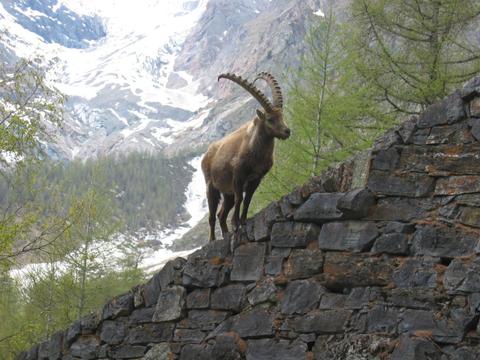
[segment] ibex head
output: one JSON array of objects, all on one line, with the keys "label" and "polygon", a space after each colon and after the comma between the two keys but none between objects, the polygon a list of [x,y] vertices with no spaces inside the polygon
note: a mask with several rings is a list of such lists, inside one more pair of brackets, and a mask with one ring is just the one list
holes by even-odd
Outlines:
[{"label": "ibex head", "polygon": [[266,97],[254,84],[243,78],[237,75],[229,73],[219,75],[218,80],[225,78],[230,80],[238,84],[248,92],[259,102],[263,109],[257,109],[256,113],[257,117],[255,118],[254,123],[257,126],[261,126],[265,129],[265,133],[269,136],[282,139],[287,139],[290,135],[291,131],[283,120],[283,98],[280,86],[271,73],[263,72],[258,74],[254,81],[261,79],[265,80],[271,88],[273,99],[273,105]]}]

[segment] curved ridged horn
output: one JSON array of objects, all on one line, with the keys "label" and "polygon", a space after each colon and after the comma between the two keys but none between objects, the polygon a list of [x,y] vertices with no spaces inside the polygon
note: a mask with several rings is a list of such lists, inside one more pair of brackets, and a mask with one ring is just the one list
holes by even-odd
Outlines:
[{"label": "curved ridged horn", "polygon": [[218,81],[223,78],[230,80],[238,84],[253,96],[262,106],[267,112],[272,112],[272,104],[262,92],[254,86],[254,84],[243,78],[237,75],[230,73],[226,73],[218,75]]},{"label": "curved ridged horn", "polygon": [[267,82],[271,89],[273,98],[273,107],[277,107],[282,108],[283,106],[283,97],[281,89],[278,82],[274,77],[274,76],[269,73],[265,72],[260,72],[262,73],[257,74],[257,76],[253,82],[254,84],[256,80],[261,79],[265,80]]}]

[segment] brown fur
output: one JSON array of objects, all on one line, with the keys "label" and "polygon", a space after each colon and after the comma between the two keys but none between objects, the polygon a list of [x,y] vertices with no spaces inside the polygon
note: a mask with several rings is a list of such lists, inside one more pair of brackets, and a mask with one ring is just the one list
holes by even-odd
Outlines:
[{"label": "brown fur", "polygon": [[[235,207],[231,225],[236,229],[245,223],[249,205],[254,192],[267,172],[269,171],[273,164],[274,138],[287,139],[291,133],[283,120],[283,112],[281,108],[274,108],[269,111],[257,110],[257,116],[234,132],[211,144],[202,160],[202,169],[205,177],[207,188],[207,196],[209,208],[210,241],[215,240],[215,213],[222,193],[223,199],[222,206],[218,214],[220,224],[223,236],[228,232],[226,220],[231,208]],[[243,200],[243,206],[242,213],[240,218],[240,207]]]}]

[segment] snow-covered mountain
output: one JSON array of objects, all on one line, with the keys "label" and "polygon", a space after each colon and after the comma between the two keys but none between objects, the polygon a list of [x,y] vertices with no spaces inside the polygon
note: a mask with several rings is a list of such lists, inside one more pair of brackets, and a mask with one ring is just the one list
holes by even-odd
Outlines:
[{"label": "snow-covered mountain", "polygon": [[166,154],[189,154],[192,158],[190,164],[195,167],[190,185],[186,189],[185,213],[177,227],[152,229],[146,234],[140,228],[136,241],[152,238],[161,244],[144,259],[145,267],[157,266],[172,255],[168,245],[198,223],[206,212],[204,184],[197,155],[212,141],[221,137],[252,117],[258,104],[245,91],[228,82],[216,83],[218,73],[232,71],[251,78],[259,71],[270,71],[281,79],[288,76],[288,69],[298,63],[303,47],[303,40],[310,23],[321,19],[322,0],[140,0],[136,1],[114,0],[0,0],[0,61],[14,62],[20,58],[42,58],[51,84],[68,96],[63,127],[55,133],[56,142],[47,145],[52,158],[62,159],[85,158],[108,154],[135,151],[162,152]]},{"label": "snow-covered mountain", "polygon": [[298,60],[308,23],[319,19],[320,0],[144,0],[133,2],[118,0],[0,0],[0,31],[6,31],[1,40],[0,48],[9,58],[42,56],[46,64],[55,63],[48,70],[48,80],[68,96],[64,128],[57,136],[57,143],[51,146],[51,156],[61,158],[87,157],[115,152],[140,151],[192,152],[202,149],[206,143],[223,135],[250,117],[254,102],[244,93],[230,84],[216,84],[216,74],[230,70],[251,76],[258,71],[268,70],[280,75]]}]

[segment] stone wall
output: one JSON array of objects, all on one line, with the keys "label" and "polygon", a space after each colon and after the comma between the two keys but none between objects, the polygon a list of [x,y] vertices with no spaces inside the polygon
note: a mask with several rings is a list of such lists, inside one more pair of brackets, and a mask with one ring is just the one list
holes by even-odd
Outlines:
[{"label": "stone wall", "polygon": [[445,359],[472,360],[480,357],[480,177],[480,78],[476,78],[442,102],[431,106],[421,115],[390,131],[378,141],[370,152],[329,170],[254,216],[243,231],[229,238],[211,243],[184,259],[178,258],[170,262],[147,283],[111,300],[100,312],[89,315],[45,342],[20,355],[18,359],[224,359],[268,360],[326,359]]}]

